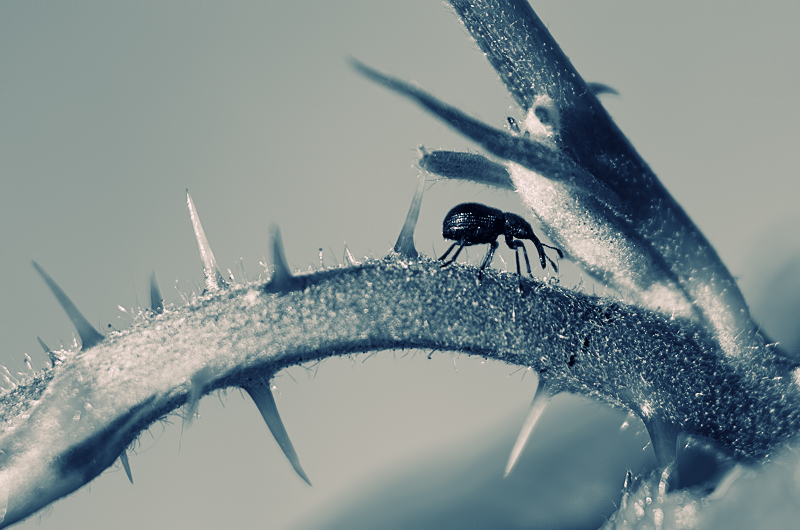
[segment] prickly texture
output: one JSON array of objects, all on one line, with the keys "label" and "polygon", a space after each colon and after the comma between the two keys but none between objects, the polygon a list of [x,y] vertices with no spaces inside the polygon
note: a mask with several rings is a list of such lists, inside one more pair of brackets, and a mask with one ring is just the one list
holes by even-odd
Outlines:
[{"label": "prickly texture", "polygon": [[[475,267],[457,265],[442,269],[437,261],[389,258],[349,268],[335,269],[298,277],[300,289],[269,295],[260,283],[199,297],[186,306],[143,315],[128,331],[110,333],[100,345],[71,355],[48,373],[49,382],[39,381],[5,394],[0,405],[0,449],[4,458],[0,475],[7,511],[3,524],[14,522],[89,481],[116,460],[127,445],[149,424],[188,401],[195,373],[204,372],[203,393],[230,386],[248,387],[289,365],[356,352],[415,347],[456,351],[531,367],[547,375],[550,388],[585,395],[651,415],[669,418],[685,432],[714,439],[742,460],[760,459],[797,431],[800,396],[793,381],[779,378],[769,358],[743,372],[729,364],[711,339],[687,321],[665,319],[657,313],[526,279],[520,294],[517,276],[489,270],[479,283]],[[18,399],[34,404],[25,409],[18,408]]]},{"label": "prickly texture", "polygon": [[[0,406],[0,515],[7,526],[88,482],[120,456],[131,441],[152,422],[199,395],[228,386],[251,387],[288,365],[354,352],[415,347],[458,351],[534,368],[545,377],[550,391],[584,394],[633,411],[643,419],[663,463],[673,458],[677,432],[709,439],[739,462],[760,462],[798,433],[800,396],[793,367],[779,361],[756,333],[738,288],[712,248],[627,142],[528,5],[519,0],[452,1],[453,7],[527,115],[519,135],[494,129],[416,88],[359,64],[355,65],[369,77],[414,100],[473,139],[500,162],[467,163],[469,157],[430,158],[419,164],[431,171],[503,186],[513,185],[555,243],[594,274],[631,293],[643,307],[629,306],[525,279],[519,293],[517,277],[489,270],[478,283],[476,268],[455,265],[442,270],[436,262],[397,257],[298,277],[278,258],[271,283],[227,289],[197,219],[193,225],[204,264],[207,294],[180,308],[144,314],[129,330],[113,333],[80,352],[57,352],[54,369],[3,394]],[[666,515],[653,509],[652,524],[662,524]],[[198,217],[187,196],[194,221]]]}]

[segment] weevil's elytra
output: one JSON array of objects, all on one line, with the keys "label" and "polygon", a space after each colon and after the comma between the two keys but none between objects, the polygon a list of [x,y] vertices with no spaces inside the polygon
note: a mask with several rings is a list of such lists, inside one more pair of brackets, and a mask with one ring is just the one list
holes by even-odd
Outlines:
[{"label": "weevil's elytra", "polygon": [[491,262],[498,245],[497,239],[503,234],[508,247],[515,250],[516,258],[517,274],[521,276],[519,257],[519,249],[522,248],[528,274],[532,275],[530,264],[526,248],[521,240],[527,239],[533,242],[538,252],[542,269],[544,270],[548,261],[557,273],[557,265],[545,254],[544,247],[554,249],[562,259],[564,254],[560,249],[541,243],[528,222],[520,216],[477,203],[463,203],[452,208],[444,218],[442,234],[444,238],[455,241],[439,259],[444,260],[457,245],[458,247],[451,259],[441,265],[444,267],[454,262],[464,247],[479,244],[489,244],[490,246],[480,268],[480,275]]}]

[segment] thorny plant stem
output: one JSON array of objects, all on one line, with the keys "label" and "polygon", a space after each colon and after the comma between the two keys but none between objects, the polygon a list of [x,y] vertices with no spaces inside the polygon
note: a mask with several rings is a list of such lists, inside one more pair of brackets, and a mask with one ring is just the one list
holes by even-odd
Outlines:
[{"label": "thorny plant stem", "polygon": [[[114,333],[79,352],[52,352],[57,366],[3,393],[0,406],[0,526],[10,525],[83,485],[107,468],[146,427],[191,399],[228,386],[255,388],[284,367],[338,355],[397,348],[422,348],[462,352],[533,368],[546,377],[549,391],[578,393],[635,411],[643,420],[662,459],[672,458],[676,432],[706,437],[740,462],[759,462],[796,435],[800,426],[800,396],[791,365],[782,362],[755,332],[741,294],[717,254],[619,131],[525,0],[451,0],[452,6],[522,108],[551,125],[552,136],[539,144],[463,118],[474,137],[489,143],[506,164],[483,164],[493,180],[507,186],[503,166],[519,191],[522,180],[515,156],[527,148],[537,163],[555,161],[577,179],[558,193],[565,202],[590,195],[604,204],[548,218],[530,204],[556,243],[565,243],[578,263],[589,263],[594,247],[582,256],[563,219],[573,224],[593,213],[592,223],[615,227],[615,233],[646,248],[654,270],[638,271],[657,284],[661,276],[677,277],[677,293],[702,316],[691,321],[525,279],[519,292],[518,277],[489,270],[479,282],[475,267],[455,265],[443,270],[437,262],[397,257],[296,277],[287,272],[281,283],[228,288],[217,273],[206,276],[206,285],[219,287],[181,307],[140,317],[129,330]],[[382,83],[421,102],[439,116],[460,112],[385,76],[374,75]],[[206,245],[199,222],[194,226],[202,254]],[[205,268],[213,273],[216,266],[208,248]],[[604,279],[620,271],[589,269]],[[532,183],[541,168],[527,168]],[[546,180],[568,176],[544,174]],[[588,241],[601,248],[606,241]]]},{"label": "thorny plant stem", "polygon": [[247,386],[268,378],[284,367],[327,357],[365,351],[406,348],[450,350],[492,358],[546,372],[552,391],[570,391],[628,407],[651,418],[668,418],[685,432],[711,437],[743,460],[759,459],[797,431],[800,398],[791,381],[775,379],[769,361],[747,373],[737,372],[704,333],[685,321],[669,321],[655,313],[528,279],[519,293],[517,276],[489,270],[479,283],[475,267],[455,265],[442,270],[438,262],[389,258],[357,266],[296,277],[292,292],[266,295],[263,285],[251,285],[200,298],[186,306],[139,320],[128,330],[111,334],[100,345],[73,355],[50,373],[45,396],[43,383],[21,387],[3,397],[0,419],[6,428],[0,440],[4,458],[0,476],[7,512],[3,524],[13,523],[85,483],[105,469],[144,428],[187,401],[195,374],[203,372],[201,395],[227,386]]}]

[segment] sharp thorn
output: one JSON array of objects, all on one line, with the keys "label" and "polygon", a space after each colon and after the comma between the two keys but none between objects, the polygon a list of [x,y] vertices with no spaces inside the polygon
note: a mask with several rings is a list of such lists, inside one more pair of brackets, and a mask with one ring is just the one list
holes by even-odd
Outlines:
[{"label": "sharp thorn", "polygon": [[269,282],[264,288],[265,292],[270,293],[284,293],[303,288],[303,281],[292,274],[286,259],[279,227],[274,224],[271,228],[272,252],[272,267],[273,273]]},{"label": "sharp thorn", "polygon": [[37,335],[37,339],[45,352],[48,356],[51,362],[51,365],[54,366],[58,363],[64,360],[59,356],[51,349],[47,346],[45,342]]},{"label": "sharp thorn", "polygon": [[43,340],[38,336],[37,335],[37,339],[44,351],[49,355],[53,353],[53,350],[49,348]]},{"label": "sharp thorn", "polygon": [[548,387],[544,378],[540,376],[538,382],[536,391],[521,430],[514,445],[505,469],[504,477],[507,477],[513,469],[526,445],[534,428],[540,417],[553,395],[552,391]]},{"label": "sharp thorn", "polygon": [[187,400],[187,410],[186,414],[188,425],[191,425],[197,413],[200,399],[203,395],[207,385],[213,378],[213,373],[210,368],[206,366],[195,373],[190,379],[191,387]]},{"label": "sharp thorn", "polygon": [[164,307],[163,300],[156,276],[154,271],[151,276],[150,287],[150,302],[151,310],[158,314],[163,313]]},{"label": "sharp thorn", "polygon": [[131,484],[133,484],[133,480],[130,465],[127,454],[127,450],[126,449],[120,454],[119,458],[125,471],[128,478]]},{"label": "sharp thorn", "polygon": [[271,390],[268,384],[260,384],[242,388],[250,395],[266,423],[268,428],[279,445],[295,471],[307,484],[312,485],[308,477],[300,465],[299,459],[294,449],[281,419]]},{"label": "sharp thorn", "polygon": [[344,243],[344,246],[343,261],[346,261],[350,266],[354,266],[359,264],[359,262],[355,259],[346,243]]},{"label": "sharp thorn", "polygon": [[603,94],[608,94],[619,95],[618,91],[613,88],[603,83],[591,82],[586,85],[592,93],[596,96]]},{"label": "sharp thorn", "polygon": [[641,413],[640,416],[648,432],[656,458],[657,465],[662,468],[666,468],[677,460],[677,448],[678,428],[666,417],[662,418],[658,412],[654,412],[650,414]]},{"label": "sharp thorn", "polygon": [[394,252],[398,253],[402,256],[413,259],[418,257],[418,253],[414,245],[414,232],[418,219],[426,181],[425,173],[421,173],[418,177],[418,184],[405,221],[397,241],[393,248]]},{"label": "sharp thorn", "polygon": [[74,325],[82,343],[82,349],[87,349],[101,342],[104,338],[88,321],[80,312],[65,293],[43,269],[38,263],[32,261],[33,266],[42,277],[61,305]]},{"label": "sharp thorn", "polygon": [[205,279],[205,291],[210,293],[228,286],[220,272],[198,216],[196,208],[187,188],[186,194],[188,207],[193,228],[203,264],[203,271]]}]

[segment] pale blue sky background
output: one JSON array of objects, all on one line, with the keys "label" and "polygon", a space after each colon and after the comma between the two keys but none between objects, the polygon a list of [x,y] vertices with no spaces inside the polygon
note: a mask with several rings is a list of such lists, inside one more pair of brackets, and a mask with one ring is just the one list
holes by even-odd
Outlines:
[{"label": "pale blue sky background", "polygon": [[[14,372],[23,371],[26,351],[39,369],[46,361],[35,336],[54,346],[72,338],[71,324],[29,264],[34,258],[58,281],[91,322],[124,327],[130,319],[117,308],[147,304],[147,278],[155,269],[167,302],[178,303],[203,277],[183,197],[189,187],[220,266],[237,272],[239,259],[254,277],[267,253],[268,223],[280,223],[289,260],[297,268],[317,267],[320,246],[328,265],[341,258],[344,240],[356,256],[382,256],[396,239],[414,189],[416,148],[477,149],[418,108],[356,75],[345,62],[351,55],[381,70],[412,81],[496,127],[519,111],[454,16],[438,1],[180,3],[176,2],[4,2],[0,8],[0,362]],[[200,403],[201,418],[185,429],[177,417],[165,429],[154,425],[131,460],[136,485],[130,485],[121,469],[109,470],[90,485],[19,528],[296,527],[338,516],[340,507],[370,517],[365,505],[384,510],[383,498],[400,511],[463,513],[488,491],[506,491],[512,497],[509,520],[531,525],[578,483],[591,486],[580,496],[611,511],[627,467],[641,466],[647,437],[635,427],[620,433],[621,415],[589,402],[560,398],[547,413],[514,483],[496,481],[535,388],[535,380],[507,367],[437,352],[432,359],[383,353],[369,358],[328,360],[310,374],[296,366],[278,377],[278,406],[314,489],[294,475],[252,405],[233,390],[221,402],[213,395]],[[587,3],[535,2],[534,7],[586,80],[607,83],[621,94],[602,98],[617,123],[714,245],[739,281],[756,314],[779,339],[798,342],[787,330],[799,320],[800,265],[797,151],[800,141],[800,72],[798,65],[800,7],[794,5],[601,2]],[[513,194],[440,181],[426,191],[416,246],[430,255],[444,251],[440,221],[452,205],[471,199],[524,214]],[[409,491],[424,491],[435,475],[440,498],[426,494],[429,508],[420,508]],[[576,285],[580,272],[563,261],[562,284]],[[596,458],[612,446],[626,457]],[[475,262],[483,249],[468,253]]]}]

